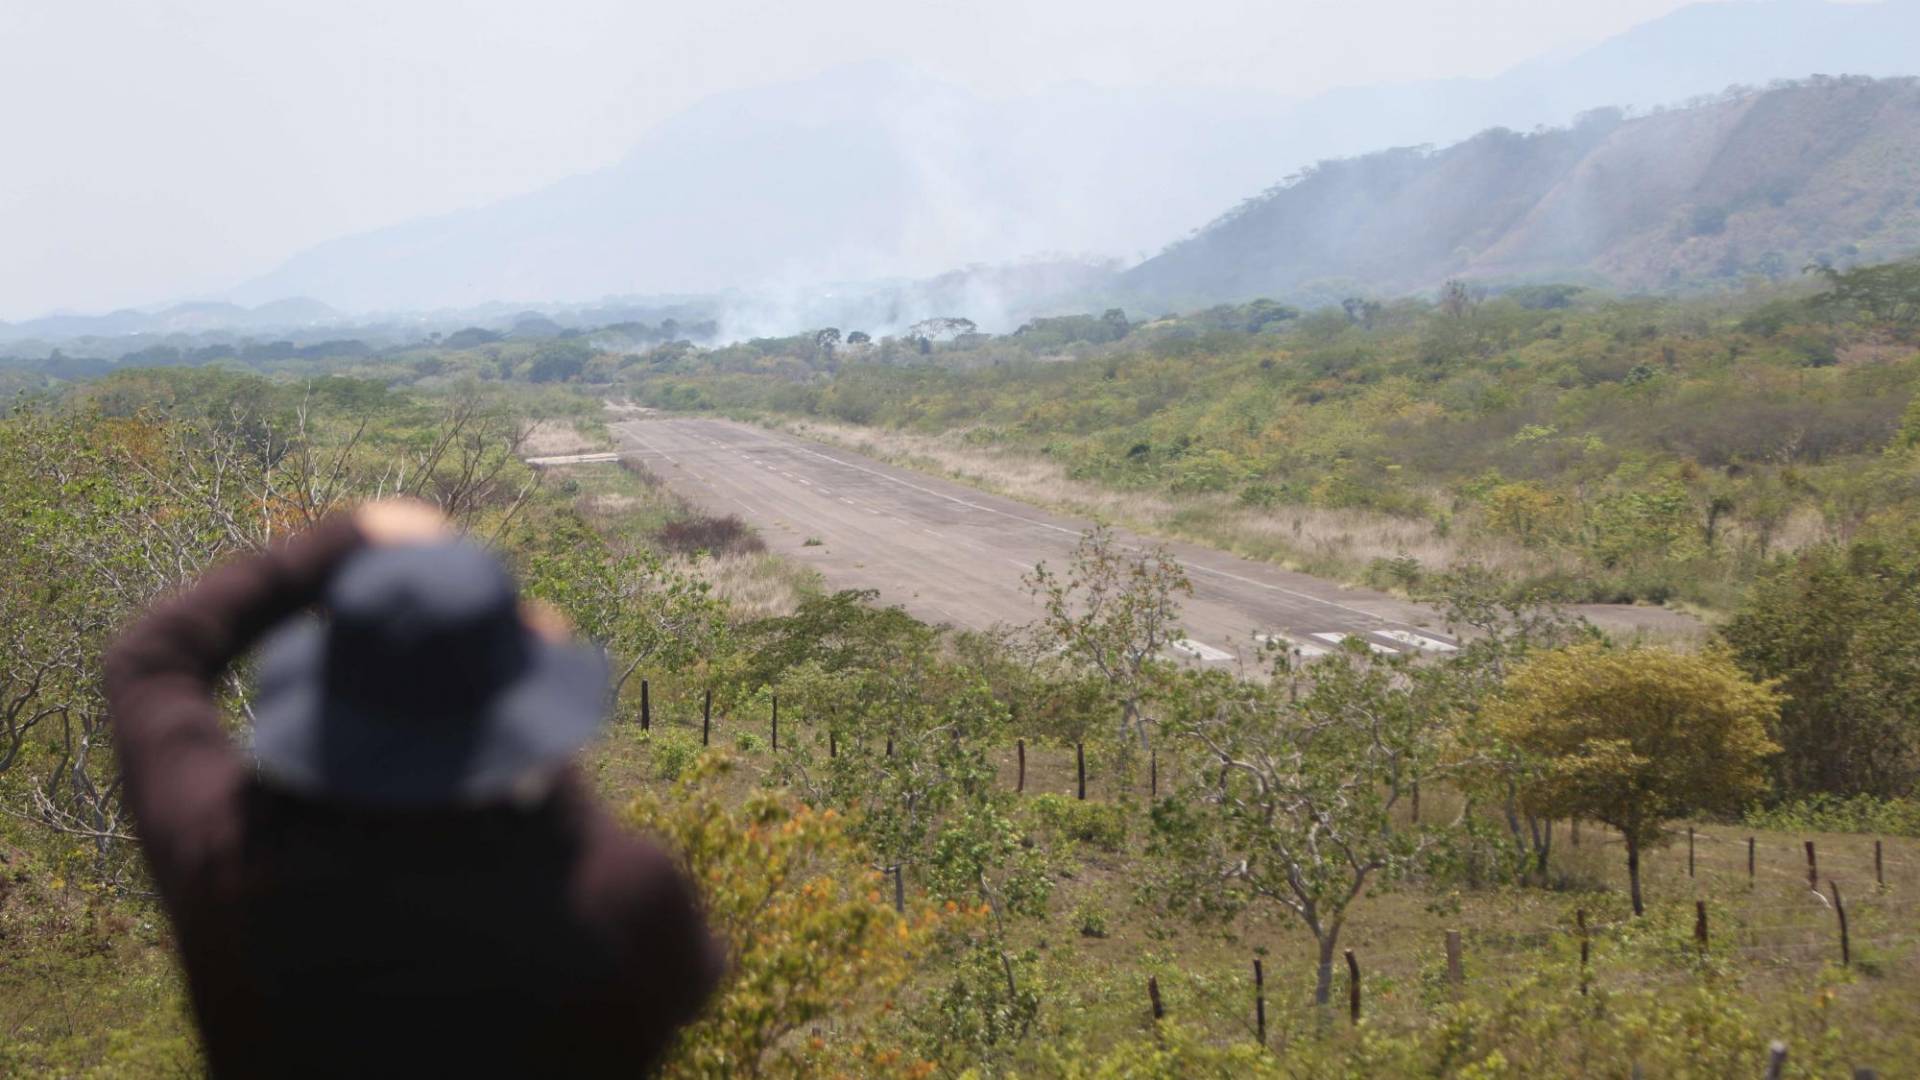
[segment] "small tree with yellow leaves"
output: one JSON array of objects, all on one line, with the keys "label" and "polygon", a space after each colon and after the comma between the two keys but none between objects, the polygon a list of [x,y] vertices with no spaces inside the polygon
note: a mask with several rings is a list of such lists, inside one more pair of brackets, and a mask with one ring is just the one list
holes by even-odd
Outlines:
[{"label": "small tree with yellow leaves", "polygon": [[1510,674],[1492,711],[1495,729],[1526,756],[1531,767],[1522,794],[1530,808],[1551,817],[1581,817],[1606,823],[1623,833],[1634,914],[1644,913],[1639,868],[1642,848],[1663,838],[1667,823],[1688,814],[1735,811],[1766,789],[1763,761],[1780,750],[1768,734],[1778,717],[1780,698],[1770,683],[1753,682],[1721,650],[1687,653],[1661,648],[1613,649],[1590,643],[1537,654]]},{"label": "small tree with yellow leaves", "polygon": [[[830,809],[814,810],[785,795],[759,791],[743,799],[726,797],[714,782],[729,766],[720,755],[709,755],[665,797],[643,797],[630,813],[637,826],[659,835],[677,852],[702,895],[708,922],[725,943],[730,967],[716,1000],[684,1034],[661,1068],[667,1077],[720,1077],[830,1073],[860,1059],[862,1018],[882,1015],[893,1007],[893,996],[932,937],[936,916],[929,911],[897,915],[867,849],[848,834],[844,817]],[[832,1041],[803,1031],[830,1017],[838,1033]],[[914,1063],[896,1062],[909,1072]]]}]

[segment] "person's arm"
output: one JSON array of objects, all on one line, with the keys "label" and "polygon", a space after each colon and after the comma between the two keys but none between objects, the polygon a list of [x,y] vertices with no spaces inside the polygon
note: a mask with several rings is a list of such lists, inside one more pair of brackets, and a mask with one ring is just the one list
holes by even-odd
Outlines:
[{"label": "person's arm", "polygon": [[233,747],[222,723],[214,688],[227,667],[268,629],[318,600],[335,567],[367,541],[353,518],[343,514],[264,552],[217,567],[182,594],[160,604],[122,633],[103,658],[105,686],[127,802],[162,890],[233,837],[237,811],[235,795],[248,774],[242,755]]}]

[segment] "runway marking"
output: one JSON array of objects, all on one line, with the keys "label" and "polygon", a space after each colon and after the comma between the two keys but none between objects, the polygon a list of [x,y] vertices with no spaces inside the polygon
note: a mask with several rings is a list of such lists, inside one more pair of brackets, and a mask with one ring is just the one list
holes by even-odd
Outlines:
[{"label": "runway marking", "polygon": [[1312,659],[1329,655],[1329,650],[1322,646],[1299,640],[1283,634],[1275,634],[1255,633],[1254,639],[1266,644],[1278,644],[1286,647],[1291,651],[1296,652],[1304,659]]},{"label": "runway marking", "polygon": [[[1357,636],[1346,632],[1315,632],[1313,636],[1337,645],[1343,644],[1348,639]],[[1368,641],[1362,640],[1370,650],[1376,653],[1392,655],[1398,652],[1394,649],[1374,642]]]},{"label": "runway marking", "polygon": [[532,466],[548,466],[613,462],[619,460],[620,455],[616,452],[606,452],[538,457],[525,459],[526,464]]},{"label": "runway marking", "polygon": [[1374,632],[1381,636],[1423,651],[1440,652],[1444,653],[1457,651],[1457,646],[1442,640],[1403,630],[1387,629]]},{"label": "runway marking", "polygon": [[1214,662],[1234,660],[1234,655],[1228,652],[1195,640],[1183,638],[1172,643],[1172,649],[1205,662]]}]

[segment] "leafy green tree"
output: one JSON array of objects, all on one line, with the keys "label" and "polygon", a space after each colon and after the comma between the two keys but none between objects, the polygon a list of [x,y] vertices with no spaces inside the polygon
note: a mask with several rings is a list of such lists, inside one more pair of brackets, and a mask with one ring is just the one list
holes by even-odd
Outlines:
[{"label": "leafy green tree", "polygon": [[1063,579],[1042,563],[1023,579],[1029,591],[1041,599],[1045,608],[1042,625],[1071,661],[1100,676],[1118,714],[1120,735],[1137,741],[1143,750],[1151,747],[1149,703],[1155,689],[1172,666],[1164,651],[1182,637],[1178,624],[1179,598],[1193,594],[1193,587],[1180,563],[1166,547],[1128,551],[1107,527],[1100,525],[1082,536]]},{"label": "leafy green tree", "polygon": [[1410,869],[1431,838],[1426,829],[1397,825],[1393,811],[1411,792],[1415,777],[1436,773],[1440,735],[1418,706],[1415,671],[1408,661],[1372,657],[1359,642],[1315,663],[1309,679],[1283,665],[1270,683],[1252,683],[1218,671],[1190,675],[1169,729],[1186,756],[1176,793],[1153,806],[1154,850],[1169,869],[1162,890],[1172,902],[1202,915],[1228,914],[1249,906],[1272,906],[1296,917],[1317,941],[1315,1003],[1328,1004],[1337,947],[1352,905],[1368,887]]},{"label": "leafy green tree", "polygon": [[1774,763],[1783,794],[1870,794],[1882,797],[1908,796],[1920,778],[1920,606],[1920,550],[1913,545],[1863,539],[1848,545],[1829,544],[1806,549],[1765,576],[1721,633],[1739,664],[1756,678],[1777,679],[1785,695],[1775,735],[1785,751]]},{"label": "leafy green tree", "polygon": [[776,767],[811,803],[848,814],[854,833],[888,866],[896,866],[932,898],[978,914],[981,921],[939,936],[936,948],[955,973],[925,1005],[920,1034],[930,1056],[940,1060],[1001,1056],[1026,1035],[1038,1013],[1039,994],[1027,971],[1036,959],[1011,939],[1011,923],[1042,914],[1052,886],[1043,855],[1025,843],[1013,819],[1013,796],[998,783],[993,749],[1003,743],[1007,713],[976,674],[944,661],[934,638],[917,634],[897,639],[868,665],[827,668],[815,658],[787,670],[776,685],[784,719],[781,753]]},{"label": "leafy green tree", "polygon": [[1810,268],[1826,280],[1829,289],[1817,299],[1817,306],[1833,312],[1852,311],[1907,338],[1920,331],[1920,259],[1840,270],[1828,265]]},{"label": "leafy green tree", "polygon": [[1770,685],[1752,680],[1723,651],[1689,654],[1661,648],[1610,649],[1600,644],[1583,644],[1533,655],[1507,678],[1502,699],[1492,708],[1494,729],[1530,759],[1522,798],[1539,813],[1601,821],[1620,831],[1626,846],[1633,912],[1643,914],[1639,855],[1647,845],[1662,841],[1668,822],[1692,813],[1737,811],[1766,790],[1765,761],[1781,749],[1767,734],[1779,715],[1780,697]]},{"label": "leafy green tree", "polygon": [[663,563],[658,556],[644,549],[622,554],[614,552],[570,513],[547,525],[536,551],[526,559],[524,589],[528,595],[554,604],[568,616],[579,634],[604,646],[612,662],[608,701],[617,709],[633,676],[644,669],[674,671],[724,652],[729,630],[723,605],[711,595],[709,584]]},{"label": "leafy green tree", "polygon": [[1442,754],[1453,783],[1467,796],[1460,821],[1468,827],[1470,844],[1479,804],[1497,807],[1512,849],[1531,856],[1534,872],[1544,878],[1552,844],[1551,824],[1521,799],[1520,785],[1526,774],[1525,756],[1501,736],[1487,716],[1487,707],[1496,700],[1504,681],[1531,653],[1598,636],[1593,626],[1550,603],[1513,595],[1499,575],[1483,567],[1465,566],[1436,578],[1424,599],[1441,611],[1447,630],[1459,640],[1459,648],[1442,662],[1420,669],[1423,713],[1443,728],[1446,746]]}]

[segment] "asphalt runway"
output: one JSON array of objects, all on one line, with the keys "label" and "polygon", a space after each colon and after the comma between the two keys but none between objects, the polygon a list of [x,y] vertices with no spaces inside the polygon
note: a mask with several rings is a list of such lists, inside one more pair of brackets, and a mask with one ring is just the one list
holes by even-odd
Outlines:
[{"label": "asphalt runway", "polygon": [[[925,620],[975,628],[1032,622],[1042,611],[1021,578],[1042,561],[1063,572],[1082,533],[1092,524],[786,434],[723,420],[663,418],[624,420],[611,425],[623,453],[640,457],[669,487],[714,514],[735,514],[757,527],[771,550],[816,569],[832,588],[869,588]],[[1198,663],[1221,664],[1255,660],[1262,639],[1272,639],[1310,659],[1354,635],[1379,652],[1445,652],[1456,646],[1430,610],[1386,595],[1344,587],[1194,545],[1167,544],[1184,566],[1196,590],[1181,606],[1186,640],[1175,650]],[[1116,533],[1127,544],[1152,543],[1122,530]]]}]

